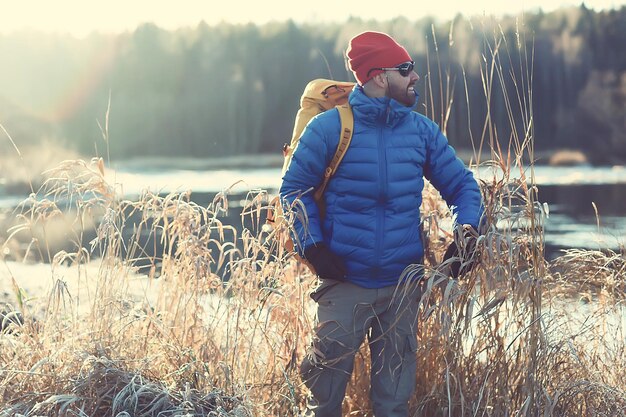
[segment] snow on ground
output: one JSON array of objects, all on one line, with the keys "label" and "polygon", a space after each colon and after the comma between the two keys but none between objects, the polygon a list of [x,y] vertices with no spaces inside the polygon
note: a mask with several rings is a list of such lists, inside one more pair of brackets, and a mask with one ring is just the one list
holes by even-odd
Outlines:
[{"label": "snow on ground", "polygon": [[[18,298],[20,293],[27,304],[36,309],[43,308],[53,294],[63,293],[66,300],[79,315],[88,312],[95,298],[102,288],[98,288],[98,279],[105,274],[109,274],[107,278],[112,287],[121,292],[119,298],[132,302],[154,305],[158,292],[160,281],[150,279],[144,275],[137,274],[124,267],[110,268],[102,264],[102,259],[96,259],[87,264],[78,266],[56,265],[41,263],[26,263],[11,261],[4,261],[0,263],[0,303],[8,303],[17,308],[19,303]],[[109,276],[112,270],[118,271],[118,276]]]}]

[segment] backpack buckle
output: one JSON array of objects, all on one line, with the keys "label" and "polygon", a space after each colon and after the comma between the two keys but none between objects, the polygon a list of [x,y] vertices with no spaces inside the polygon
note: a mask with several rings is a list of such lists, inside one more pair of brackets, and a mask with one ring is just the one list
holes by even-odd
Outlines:
[{"label": "backpack buckle", "polygon": [[346,90],[342,88],[335,84],[329,86],[322,91],[322,94],[327,100],[329,97],[328,89],[329,90],[332,88],[336,89],[338,93],[344,93],[345,91]]}]

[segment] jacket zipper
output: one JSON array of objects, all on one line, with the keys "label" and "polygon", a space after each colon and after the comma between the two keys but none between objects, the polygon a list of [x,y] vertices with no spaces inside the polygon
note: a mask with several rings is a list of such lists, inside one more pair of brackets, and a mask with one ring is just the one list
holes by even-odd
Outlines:
[{"label": "jacket zipper", "polygon": [[379,177],[380,181],[379,194],[379,200],[377,205],[376,246],[375,244],[376,252],[375,274],[378,276],[380,272],[384,233],[384,214],[387,191],[387,170],[385,146],[384,135],[384,126],[381,126],[378,141],[379,165]]}]

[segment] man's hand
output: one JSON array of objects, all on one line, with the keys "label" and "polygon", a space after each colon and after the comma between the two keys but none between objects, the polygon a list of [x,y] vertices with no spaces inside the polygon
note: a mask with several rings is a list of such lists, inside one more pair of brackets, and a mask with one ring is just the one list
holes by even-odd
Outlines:
[{"label": "man's hand", "polygon": [[319,278],[324,279],[331,279],[339,281],[345,281],[347,272],[346,268],[341,258],[333,253],[324,243],[317,243],[307,248],[304,253],[304,257],[314,268]]},{"label": "man's hand", "polygon": [[450,276],[455,279],[462,275],[471,271],[478,262],[476,250],[476,245],[478,237],[478,232],[470,225],[466,224],[456,228],[454,232],[454,241],[448,247],[443,258],[442,264],[448,263],[449,267]]}]

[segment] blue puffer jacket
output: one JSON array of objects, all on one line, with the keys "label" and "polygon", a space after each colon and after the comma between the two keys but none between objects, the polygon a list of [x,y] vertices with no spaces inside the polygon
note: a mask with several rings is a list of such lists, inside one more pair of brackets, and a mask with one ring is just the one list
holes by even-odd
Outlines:
[{"label": "blue puffer jacket", "polygon": [[352,142],[336,173],[331,179],[325,192],[326,214],[321,222],[318,208],[314,202],[312,189],[321,183],[324,171],[337,148],[341,126],[338,111],[334,109],[324,112],[311,120],[304,131],[288,168],[283,177],[280,195],[291,203],[298,197],[306,209],[307,224],[297,221],[295,226],[300,254],[313,243],[324,242],[336,254],[342,257],[348,270],[347,280],[365,288],[380,288],[396,284],[402,272],[408,265],[423,262],[423,248],[420,230],[420,208],[425,176],[433,184],[456,213],[457,223],[478,226],[482,208],[480,191],[472,174],[457,157],[436,124],[429,119],[396,101],[388,98],[369,98],[358,85],[350,95],[349,100],[355,119]]}]

